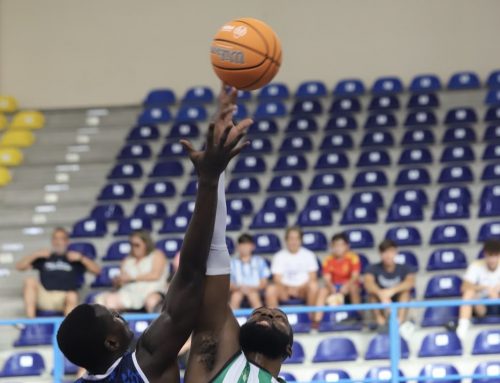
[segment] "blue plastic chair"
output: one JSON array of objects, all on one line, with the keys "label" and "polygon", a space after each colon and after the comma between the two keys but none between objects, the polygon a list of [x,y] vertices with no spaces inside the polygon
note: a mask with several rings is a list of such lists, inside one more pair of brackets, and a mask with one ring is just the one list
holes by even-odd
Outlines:
[{"label": "blue plastic chair", "polygon": [[333,362],[346,361],[355,361],[358,357],[358,353],[354,344],[351,339],[339,337],[333,338],[328,338],[321,341],[317,347],[316,352],[313,358],[313,363]]},{"label": "blue plastic chair", "polygon": [[285,130],[286,134],[300,134],[318,132],[318,125],[316,120],[312,117],[300,116],[302,117],[293,118],[289,121]]},{"label": "blue plastic chair", "polygon": [[159,154],[158,153],[158,158],[166,159],[179,158],[186,158],[188,154],[187,153],[183,146],[178,142],[173,141],[175,142],[167,142],[162,148]]},{"label": "blue plastic chair", "polygon": [[258,97],[257,95],[258,100],[281,100],[289,98],[290,94],[287,84],[274,82],[264,86],[259,92]]},{"label": "blue plastic chair", "polygon": [[400,78],[395,76],[388,76],[386,77],[381,77],[375,80],[372,86],[371,92],[376,95],[383,94],[392,94],[401,93],[403,90],[403,84]]},{"label": "blue plastic chair", "polygon": [[407,104],[407,108],[410,109],[433,108],[436,108],[440,106],[439,97],[434,93],[423,93],[421,94],[413,94],[409,99]]},{"label": "blue plastic chair", "polygon": [[158,139],[160,134],[158,127],[154,125],[149,125],[143,124],[134,127],[131,129],[126,139],[128,141],[138,141],[153,140]]},{"label": "blue plastic chair", "polygon": [[283,363],[286,364],[301,364],[303,363],[305,359],[305,355],[303,346],[297,341],[294,341],[293,345],[292,346],[292,356],[286,359]]},{"label": "blue plastic chair", "polygon": [[395,193],[392,204],[396,203],[400,204],[409,203],[418,204],[424,206],[428,204],[428,198],[426,193],[424,189],[418,188],[413,188],[409,189],[405,189],[399,190]]},{"label": "blue plastic chair", "polygon": [[148,125],[163,124],[167,123],[171,121],[172,117],[167,107],[154,107],[152,108],[146,109],[138,116],[137,123],[140,125]]},{"label": "blue plastic chair", "polygon": [[72,238],[95,238],[104,237],[107,233],[107,228],[106,221],[93,219],[91,218],[86,218],[75,223],[72,230],[71,235]]},{"label": "blue plastic chair", "polygon": [[489,107],[485,114],[484,119],[484,121],[489,122],[496,122],[500,121],[500,106],[492,106],[490,107]]},{"label": "blue plastic chair", "polygon": [[374,245],[374,238],[372,233],[368,229],[358,228],[354,228],[343,231],[348,236],[349,242],[351,249],[355,249],[372,248]]},{"label": "blue plastic chair", "polygon": [[392,128],[396,127],[398,123],[396,118],[394,114],[386,112],[377,112],[379,113],[370,114],[367,118],[364,125],[364,129],[377,129]]},{"label": "blue plastic chair", "polygon": [[154,182],[150,182],[146,184],[143,191],[140,196],[141,199],[158,198],[165,198],[172,197],[176,195],[176,189],[173,183],[169,181],[156,181]]},{"label": "blue plastic chair", "polygon": [[317,208],[305,208],[300,212],[297,220],[297,224],[301,227],[331,226],[333,223],[332,215],[331,211],[327,209]]},{"label": "blue plastic chair", "polygon": [[421,235],[417,228],[410,226],[399,226],[394,228],[390,228],[386,233],[385,238],[393,241],[399,246],[418,246],[422,244],[422,240]]},{"label": "blue plastic chair", "polygon": [[[368,371],[365,376],[365,379],[370,379],[370,382],[375,383],[390,383],[392,380],[392,372],[390,367],[371,367]],[[400,378],[401,378],[405,377],[401,370],[398,370],[398,374]]]},{"label": "blue plastic chair", "polygon": [[462,379],[456,378],[446,378],[449,376],[455,376],[459,375],[458,371],[453,365],[449,364],[441,363],[436,364],[428,364],[423,367],[420,373],[420,377],[431,377],[431,379],[424,379],[420,381],[427,383],[460,383]]},{"label": "blue plastic chair", "polygon": [[258,105],[254,114],[255,119],[282,117],[286,116],[288,112],[285,104],[280,101],[261,101]]},{"label": "blue plastic chair", "polygon": [[123,236],[130,235],[134,231],[139,230],[143,230],[152,231],[152,224],[151,219],[145,216],[141,217],[132,216],[132,217],[122,219],[118,223],[118,227],[114,235],[117,236]]},{"label": "blue plastic chair", "polygon": [[415,76],[411,82],[409,89],[411,92],[418,93],[423,93],[432,92],[436,91],[441,90],[441,82],[437,76],[433,74],[424,74],[422,75]]},{"label": "blue plastic chair", "polygon": [[240,177],[238,178],[233,178],[230,182],[227,188],[227,194],[237,194],[258,193],[260,190],[260,184],[255,177]]},{"label": "blue plastic chair", "polygon": [[192,87],[187,89],[182,99],[182,103],[185,104],[208,103],[212,103],[215,98],[213,91],[209,87],[203,86]]},{"label": "blue plastic chair", "polygon": [[182,238],[174,237],[170,237],[168,238],[162,239],[156,242],[155,246],[158,250],[159,249],[165,253],[167,257],[171,259],[175,257],[178,252],[180,251],[182,246],[183,240]]},{"label": "blue plastic chair", "polygon": [[402,222],[423,221],[423,212],[422,205],[415,203],[410,203],[406,202],[404,203],[393,203],[389,209],[388,214],[387,212],[386,222]]},{"label": "blue plastic chair", "polygon": [[432,217],[433,220],[442,220],[461,219],[470,217],[469,205],[464,203],[453,201],[437,201],[435,207]]},{"label": "blue plastic chair", "polygon": [[466,269],[467,265],[467,260],[462,250],[457,248],[440,248],[433,251],[430,256],[427,265],[426,270],[430,271],[439,270]]},{"label": "blue plastic chair", "polygon": [[328,92],[325,83],[321,81],[306,81],[299,84],[298,88],[294,96],[299,99],[312,99],[326,96]]},{"label": "blue plastic chair", "polygon": [[323,139],[321,144],[320,149],[324,151],[334,151],[340,149],[351,149],[354,145],[352,137],[348,134],[344,133],[336,133],[334,134],[326,135]]},{"label": "blue plastic chair", "polygon": [[384,200],[382,194],[378,191],[364,191],[358,192],[353,193],[349,202],[349,205],[366,205],[375,207],[379,208],[384,206]]},{"label": "blue plastic chair", "polygon": [[494,164],[496,163],[492,164],[489,164],[484,167],[481,177],[481,180],[499,180],[500,178],[500,164]]},{"label": "blue plastic chair", "polygon": [[450,187],[445,187],[440,190],[436,199],[437,202],[447,202],[452,201],[461,203],[469,205],[472,201],[472,197],[469,189],[465,186],[452,186]]},{"label": "blue plastic chair", "polygon": [[132,198],[134,194],[134,191],[130,183],[122,182],[114,182],[114,183],[106,185],[102,188],[98,197],[96,198],[100,201],[123,200],[128,200]]},{"label": "blue plastic chair", "polygon": [[276,196],[268,196],[264,202],[263,209],[267,210],[271,210],[280,211],[284,213],[294,213],[297,209],[297,202],[293,196],[285,195],[278,195]]},{"label": "blue plastic chair", "polygon": [[377,223],[378,221],[377,211],[376,207],[368,205],[349,205],[344,211],[340,224],[345,225]]},{"label": "blue plastic chair", "polygon": [[143,218],[141,217],[145,217],[151,219],[157,219],[164,218],[167,214],[167,210],[165,206],[162,202],[144,202],[139,204],[134,208],[133,216]]},{"label": "blue plastic chair", "polygon": [[422,127],[427,126],[425,127],[435,126],[437,123],[437,118],[433,111],[429,110],[418,110],[416,111],[409,112],[405,119],[404,126],[409,127]]},{"label": "blue plastic chair", "polygon": [[180,107],[175,118],[176,122],[201,122],[206,120],[208,116],[206,109],[201,105],[185,105]]},{"label": "blue plastic chair", "polygon": [[[474,177],[472,171],[470,167],[466,165],[456,165],[442,168],[438,179],[438,183],[456,183],[465,182],[469,183],[473,181]],[[500,166],[499,169],[500,172]]]},{"label": "blue plastic chair", "polygon": [[487,105],[498,106],[500,103],[500,90],[498,89],[492,89],[488,91],[484,99],[484,103]]},{"label": "blue plastic chair", "polygon": [[457,224],[445,224],[443,225],[439,225],[434,228],[431,235],[430,244],[446,244],[469,243],[469,235],[465,227],[465,226]]},{"label": "blue plastic chair", "polygon": [[296,192],[302,190],[303,187],[301,178],[298,175],[292,174],[290,175],[274,176],[271,180],[267,189],[268,192]]},{"label": "blue plastic chair", "polygon": [[385,172],[381,170],[370,170],[366,171],[361,171],[357,173],[354,180],[352,185],[354,188],[359,187],[375,187],[384,186],[388,185],[388,180],[387,176]]},{"label": "blue plastic chair", "polygon": [[352,78],[354,79],[347,79],[339,81],[334,88],[333,95],[337,97],[350,97],[357,96],[361,95],[365,93],[365,87],[362,81],[359,79]]},{"label": "blue plastic chair", "polygon": [[91,285],[92,288],[111,287],[113,279],[120,275],[120,265],[111,265],[109,266],[103,266],[99,275],[96,276],[94,281]]},{"label": "blue plastic chair", "polygon": [[295,116],[310,116],[321,115],[323,112],[323,108],[321,103],[317,100],[309,99],[304,100],[297,100],[292,107],[291,114]]},{"label": "blue plastic chair", "polygon": [[168,106],[172,105],[176,103],[176,99],[175,94],[173,90],[168,88],[163,88],[161,89],[154,89],[149,92],[145,100],[144,99],[143,105],[147,108],[157,107]]},{"label": "blue plastic chair", "polygon": [[253,237],[255,243],[255,247],[254,254],[273,254],[279,251],[282,247],[281,242],[279,238],[276,234],[270,233],[257,233]]},{"label": "blue plastic chair", "polygon": [[429,185],[431,182],[430,174],[426,168],[411,168],[407,169],[403,169],[399,172],[395,182],[396,186],[413,185]]},{"label": "blue plastic chair", "polygon": [[31,376],[41,376],[45,369],[45,364],[43,358],[39,353],[35,352],[18,352],[20,353],[15,353],[9,356],[5,362],[1,371],[0,372],[0,377],[8,377]]},{"label": "blue plastic chair", "polygon": [[473,355],[500,354],[500,330],[496,329],[489,330],[484,330],[479,333],[475,338],[473,347],[472,352]]},{"label": "blue plastic chair", "polygon": [[481,85],[479,77],[475,72],[469,71],[463,71],[452,74],[448,82],[447,87],[450,90],[456,90],[475,89],[479,88]]},{"label": "blue plastic chair", "polygon": [[326,237],[323,232],[319,231],[304,231],[302,238],[302,243],[304,247],[314,252],[319,251],[326,251],[328,247],[328,242]]},{"label": "blue plastic chair", "polygon": [[277,172],[280,171],[302,171],[307,170],[308,166],[308,162],[306,158],[303,154],[287,154],[279,157],[274,167],[273,166],[273,171]]},{"label": "blue plastic chair", "polygon": [[459,311],[459,307],[442,306],[440,307],[427,307],[424,312],[423,318],[421,324],[422,327],[440,327],[448,325],[451,323],[457,323],[458,319]]},{"label": "blue plastic chair", "polygon": [[483,136],[483,141],[488,142],[496,142],[500,141],[500,125],[488,125]]},{"label": "blue plastic chair", "polygon": [[398,162],[399,165],[412,165],[425,164],[429,164],[433,163],[433,157],[431,152],[428,148],[422,147],[424,148],[409,148],[403,149],[400,155]]},{"label": "blue plastic chair", "polygon": [[444,121],[445,124],[452,125],[465,124],[474,123],[478,121],[477,115],[474,109],[470,107],[456,107],[458,108],[453,108],[449,110],[446,114]]},{"label": "blue plastic chair", "polygon": [[496,221],[492,222],[487,222],[481,225],[477,238],[478,242],[483,242],[487,240],[494,239],[500,239],[500,221]]},{"label": "blue plastic chair", "polygon": [[131,246],[128,240],[118,240],[120,241],[115,241],[110,244],[102,261],[121,261],[130,254],[131,250]]},{"label": "blue plastic chair", "polygon": [[[370,340],[364,359],[367,360],[379,360],[390,359],[390,342],[388,334],[378,334]],[[408,344],[405,339],[400,337],[400,352],[401,358],[406,359],[409,357],[409,349]]]},{"label": "blue plastic chair", "polygon": [[385,131],[379,131],[377,132],[367,132],[364,136],[361,143],[361,147],[372,147],[379,146],[390,147],[394,146],[394,139],[393,135],[389,132]]},{"label": "blue plastic chair", "polygon": [[286,228],[287,224],[287,217],[285,213],[276,211],[259,210],[255,215],[250,226],[251,229],[281,229]]},{"label": "blue plastic chair", "polygon": [[332,103],[329,109],[329,113],[336,115],[337,114],[341,114],[341,115],[345,114],[356,113],[361,110],[361,104],[357,98],[336,98]]},{"label": "blue plastic chair", "polygon": [[482,362],[478,364],[474,371],[474,375],[485,375],[485,378],[474,378],[471,383],[498,383],[498,376],[500,372],[500,361],[490,361],[488,362]]},{"label": "blue plastic chair", "polygon": [[258,119],[253,122],[248,129],[247,134],[248,136],[263,135],[272,135],[278,133],[278,128],[275,120],[271,119]]},{"label": "blue plastic chair", "polygon": [[321,370],[315,373],[312,378],[313,381],[336,382],[340,380],[344,381],[345,382],[349,383],[351,378],[350,376],[346,371],[338,369],[324,369],[326,370]]},{"label": "blue plastic chair", "polygon": [[264,137],[260,137],[262,138],[255,138],[250,141],[250,145],[245,148],[242,153],[247,154],[267,154],[272,152],[273,150],[273,146],[271,142],[268,138]]},{"label": "blue plastic chair", "polygon": [[440,332],[436,333],[433,333],[426,335],[422,342],[418,355],[420,357],[432,357],[453,356],[462,355],[462,346],[460,340],[454,332]]},{"label": "blue plastic chair", "polygon": [[372,149],[374,150],[363,151],[359,156],[356,166],[359,167],[385,166],[389,166],[391,163],[391,159],[389,155],[386,150],[380,149]]},{"label": "blue plastic chair", "polygon": [[14,343],[14,347],[38,346],[43,345],[49,345],[52,343],[52,339],[54,331],[54,324],[29,324],[22,328],[20,332],[19,337]]},{"label": "blue plastic chair", "polygon": [[83,255],[88,258],[93,259],[97,258],[97,251],[93,243],[89,242],[71,242],[68,246],[68,251],[75,251]]},{"label": "blue plastic chair", "polygon": [[236,174],[241,173],[264,173],[266,170],[266,163],[263,158],[259,156],[250,155],[248,156],[239,157],[236,162],[233,168],[232,172]]},{"label": "blue plastic chair", "polygon": [[338,198],[335,194],[331,193],[319,193],[317,194],[312,194],[309,196],[305,207],[310,208],[326,208],[330,210],[336,210],[340,209],[340,202]]},{"label": "blue plastic chair", "polygon": [[325,126],[324,130],[327,131],[350,130],[356,130],[358,126],[356,121],[353,116],[347,115],[334,115],[329,118]]},{"label": "blue plastic chair", "polygon": [[453,126],[446,129],[442,139],[442,143],[462,143],[469,144],[476,141],[476,132],[472,127],[468,126]]},{"label": "blue plastic chair", "polygon": [[164,160],[166,161],[159,162],[155,164],[149,176],[151,178],[177,177],[184,175],[184,168],[181,161],[174,160]]},{"label": "blue plastic chair", "polygon": [[185,139],[196,138],[200,135],[200,132],[198,126],[195,122],[189,122],[185,121],[183,122],[177,122],[173,124],[167,136],[168,139],[173,139],[177,140],[183,138]]},{"label": "blue plastic chair", "polygon": [[151,148],[148,144],[142,143],[129,143],[124,146],[120,151],[117,157],[118,160],[138,160],[147,159],[151,158],[152,154]]},{"label": "blue plastic chair", "polygon": [[435,143],[435,139],[434,134],[431,130],[418,128],[418,129],[407,130],[404,134],[401,141],[401,145],[430,145]]},{"label": "blue plastic chair", "polygon": [[330,172],[330,173],[321,174],[317,174],[313,179],[309,188],[309,190],[320,190],[339,189],[343,189],[345,186],[345,181],[342,175],[339,173]]},{"label": "blue plastic chair", "polygon": [[245,197],[241,197],[239,198],[233,198],[227,199],[226,204],[228,213],[229,212],[235,212],[244,215],[252,214],[254,209],[253,206],[251,199]]},{"label": "blue plastic chair", "polygon": [[[344,152],[337,152],[335,153],[324,153],[320,155],[317,160],[316,164],[314,168],[317,169],[332,169],[349,168],[349,160],[347,156]],[[306,169],[301,169],[304,170]]]},{"label": "blue plastic chair", "polygon": [[451,274],[447,275],[441,275],[432,277],[428,282],[425,292],[425,298],[434,298],[457,297],[461,297],[461,286],[462,282],[459,276]]}]

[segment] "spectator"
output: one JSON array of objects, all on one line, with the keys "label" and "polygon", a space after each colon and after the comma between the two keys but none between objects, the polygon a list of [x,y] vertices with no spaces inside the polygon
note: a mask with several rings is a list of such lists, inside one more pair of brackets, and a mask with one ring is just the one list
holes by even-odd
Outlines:
[{"label": "spectator", "polygon": [[161,312],[162,307],[165,299],[168,288],[179,266],[180,252],[177,252],[172,260],[171,259],[169,273],[162,290],[157,291],[148,295],[145,302],[145,308],[146,312],[151,313],[155,312],[157,313]]},{"label": "spectator", "polygon": [[[397,255],[397,245],[392,241],[386,239],[380,243],[379,250],[381,257],[381,262],[369,266],[366,271],[364,277],[364,285],[369,296],[369,301],[374,303],[377,302],[385,303],[398,302],[409,302],[411,295],[411,291],[415,285],[415,277],[414,272],[409,266],[396,264],[395,259]],[[408,309],[400,309],[398,313],[398,317],[402,332],[409,331],[409,326],[414,327],[410,322],[406,322]],[[374,310],[375,319],[380,329],[387,330],[387,314],[381,310]]]},{"label": "spectator", "polygon": [[69,233],[63,228],[55,228],[52,234],[51,248],[36,251],[20,260],[16,265],[16,270],[23,271],[33,268],[39,271],[39,280],[33,277],[28,277],[24,284],[24,294],[25,308],[27,317],[32,318],[36,317],[36,308],[51,311],[62,311],[66,315],[79,303],[78,290],[83,280],[83,275],[86,270],[96,274],[100,274],[100,267],[91,259],[76,251],[68,251],[69,239]]},{"label": "spectator", "polygon": [[[462,290],[462,296],[463,300],[483,299],[496,299],[500,298],[500,266],[499,262],[500,254],[500,240],[489,240],[485,242],[483,247],[484,259],[478,260],[471,263],[467,269],[463,279]],[[457,331],[457,335],[463,340],[470,326],[470,322],[473,312],[479,317],[483,317],[488,314],[499,315],[500,313],[499,307],[491,306],[477,305],[473,307],[468,305],[460,307],[459,320]]]},{"label": "spectator", "polygon": [[273,284],[269,285],[266,290],[266,305],[273,308],[278,306],[280,301],[285,301],[291,298],[298,298],[306,301],[307,305],[312,305],[316,304],[319,286],[317,280],[318,262],[316,256],[309,250],[302,246],[302,231],[299,227],[295,226],[287,229],[285,235],[286,247],[274,255],[272,263],[271,271],[273,275]]},{"label": "spectator", "polygon": [[[328,303],[333,305],[338,304],[343,304],[346,296],[352,304],[358,304],[361,302],[360,293],[360,280],[361,263],[358,255],[350,249],[348,236],[344,233],[334,234],[331,240],[331,254],[324,259],[322,266],[322,270],[324,285],[320,290],[318,296],[317,305],[322,306]],[[315,314],[314,322],[319,323],[324,315],[319,312]]]},{"label": "spectator", "polygon": [[150,295],[164,290],[165,282],[168,274],[166,257],[163,252],[155,248],[149,232],[143,230],[139,230],[132,233],[129,238],[131,247],[131,253],[122,261],[120,275],[114,279],[114,285],[118,290],[101,294],[96,297],[96,302],[112,309],[121,311],[126,310],[139,310],[144,308],[146,301]]},{"label": "spectator", "polygon": [[238,238],[237,257],[233,258],[231,262],[231,283],[230,288],[231,292],[230,301],[230,305],[232,309],[239,309],[244,298],[247,298],[250,305],[254,309],[262,307],[261,293],[266,288],[268,279],[271,273],[267,264],[263,258],[252,254],[255,249],[254,241],[251,235],[247,234],[243,234]]}]

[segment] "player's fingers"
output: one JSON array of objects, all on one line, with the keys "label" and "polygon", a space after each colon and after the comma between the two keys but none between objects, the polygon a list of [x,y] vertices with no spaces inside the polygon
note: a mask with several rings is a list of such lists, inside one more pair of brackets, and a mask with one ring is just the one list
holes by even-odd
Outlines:
[{"label": "player's fingers", "polygon": [[229,97],[232,104],[236,104],[238,94],[238,90],[236,88],[232,87],[229,93]]},{"label": "player's fingers", "polygon": [[232,125],[227,125],[219,141],[219,147],[220,149],[224,147],[225,145],[230,132],[233,127]]},{"label": "player's fingers", "polygon": [[226,126],[227,124],[228,119],[229,121],[232,120],[232,117],[234,113],[236,110],[236,106],[234,105],[229,105],[222,110],[219,116],[219,119],[223,120],[225,123]]},{"label": "player's fingers", "polygon": [[234,158],[236,156],[244,149],[250,145],[250,141],[247,141],[237,147],[231,151],[230,155],[230,159]]},{"label": "player's fingers", "polygon": [[245,135],[245,133],[240,133],[226,146],[230,152],[231,151],[232,151],[244,137]]},{"label": "player's fingers", "polygon": [[183,139],[179,141],[180,143],[188,153],[190,156],[191,154],[191,153],[195,151],[191,142],[187,140]]},{"label": "player's fingers", "polygon": [[249,127],[253,124],[253,120],[248,118],[241,121],[236,125],[236,129],[238,133],[246,133]]},{"label": "player's fingers", "polygon": [[213,147],[215,139],[214,137],[215,135],[215,124],[213,123],[212,122],[209,126],[207,137],[207,148],[209,148]]}]

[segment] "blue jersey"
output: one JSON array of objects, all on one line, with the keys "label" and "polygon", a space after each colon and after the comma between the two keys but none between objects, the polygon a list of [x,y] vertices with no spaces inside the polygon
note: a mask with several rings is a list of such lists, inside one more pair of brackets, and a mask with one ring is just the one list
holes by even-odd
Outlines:
[{"label": "blue jersey", "polygon": [[99,375],[91,375],[87,373],[81,378],[74,383],[90,383],[94,382],[109,383],[113,382],[132,383],[150,383],[137,362],[135,353],[127,352],[124,356],[116,361],[108,370],[105,374]]}]

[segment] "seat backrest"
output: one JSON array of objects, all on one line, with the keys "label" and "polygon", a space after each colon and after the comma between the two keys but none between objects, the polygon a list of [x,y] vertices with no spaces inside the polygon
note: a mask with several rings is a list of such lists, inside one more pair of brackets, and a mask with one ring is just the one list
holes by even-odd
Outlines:
[{"label": "seat backrest", "polygon": [[475,337],[472,353],[473,355],[492,354],[500,354],[500,330],[496,329],[490,330],[483,330]]},{"label": "seat backrest", "polygon": [[456,297],[461,296],[461,288],[462,282],[461,278],[456,275],[450,274],[446,275],[441,275],[432,277],[428,282],[425,292],[425,298],[433,298]]},{"label": "seat backrest", "polygon": [[445,356],[462,355],[462,345],[457,335],[453,332],[439,332],[426,335],[422,342],[418,355],[420,357],[432,357]]}]

